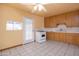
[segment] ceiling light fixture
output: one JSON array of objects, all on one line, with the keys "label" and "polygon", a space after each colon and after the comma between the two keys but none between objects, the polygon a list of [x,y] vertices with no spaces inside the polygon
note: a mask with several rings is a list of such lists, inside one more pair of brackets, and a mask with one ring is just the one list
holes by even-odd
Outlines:
[{"label": "ceiling light fixture", "polygon": [[37,12],[44,11],[46,12],[47,11],[45,7],[44,8],[43,4],[37,3],[39,4],[36,4],[33,8],[32,12],[39,11]]}]

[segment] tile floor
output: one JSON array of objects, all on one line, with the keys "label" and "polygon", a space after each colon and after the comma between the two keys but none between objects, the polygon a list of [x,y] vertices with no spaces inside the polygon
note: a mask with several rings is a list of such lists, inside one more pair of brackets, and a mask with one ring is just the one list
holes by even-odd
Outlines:
[{"label": "tile floor", "polygon": [[0,55],[3,56],[79,56],[79,46],[77,46],[73,45],[60,42],[52,41],[46,41],[46,42],[39,44],[41,43],[36,43],[34,42],[20,46],[13,48],[2,51],[0,51]]}]

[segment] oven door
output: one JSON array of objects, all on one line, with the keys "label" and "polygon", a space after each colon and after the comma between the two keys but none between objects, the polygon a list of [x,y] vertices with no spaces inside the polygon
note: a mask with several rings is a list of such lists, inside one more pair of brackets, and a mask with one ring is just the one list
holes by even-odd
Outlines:
[{"label": "oven door", "polygon": [[46,39],[46,32],[40,32],[41,35],[41,39]]}]

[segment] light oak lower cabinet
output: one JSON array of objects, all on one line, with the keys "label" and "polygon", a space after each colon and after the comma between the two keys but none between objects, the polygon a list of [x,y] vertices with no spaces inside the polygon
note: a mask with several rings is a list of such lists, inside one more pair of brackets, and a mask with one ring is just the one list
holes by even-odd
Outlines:
[{"label": "light oak lower cabinet", "polygon": [[67,43],[79,45],[79,34],[77,33],[66,33],[66,41]]},{"label": "light oak lower cabinet", "polygon": [[73,44],[75,44],[79,45],[79,34],[77,32],[75,35],[74,33],[72,40],[73,40]]},{"label": "light oak lower cabinet", "polygon": [[51,40],[55,40],[55,33],[53,32],[47,32],[46,34],[46,38]]},{"label": "light oak lower cabinet", "polygon": [[58,41],[67,43],[72,44],[74,44],[79,45],[79,34],[75,33],[59,33],[55,32],[57,33],[53,32],[47,32],[47,39]]},{"label": "light oak lower cabinet", "polygon": [[60,33],[55,33],[55,40],[59,41],[63,41],[61,39],[63,38],[61,36],[63,35]]},{"label": "light oak lower cabinet", "polygon": [[56,33],[60,36],[58,37],[59,41],[61,41],[65,42],[65,34],[63,33]]},{"label": "light oak lower cabinet", "polygon": [[65,33],[65,42],[70,43],[72,43],[72,35],[69,33]]}]

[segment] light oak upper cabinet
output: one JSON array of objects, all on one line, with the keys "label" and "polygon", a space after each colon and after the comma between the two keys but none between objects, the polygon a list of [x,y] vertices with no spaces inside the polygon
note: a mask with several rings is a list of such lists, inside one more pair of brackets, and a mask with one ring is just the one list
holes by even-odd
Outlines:
[{"label": "light oak upper cabinet", "polygon": [[50,26],[50,20],[47,18],[45,18],[44,22],[44,26],[47,28],[51,27]]},{"label": "light oak upper cabinet", "polygon": [[55,17],[50,18],[52,17],[47,17],[49,18],[45,18],[45,23],[44,23],[46,28],[50,28],[55,27]]},{"label": "light oak upper cabinet", "polygon": [[50,17],[50,28],[56,27],[56,22],[55,17]]},{"label": "light oak upper cabinet", "polygon": [[55,22],[57,26],[57,24],[61,24],[65,23],[66,19],[65,14],[61,14],[63,15],[59,15],[55,16]]},{"label": "light oak upper cabinet", "polygon": [[79,11],[77,11],[75,12],[67,13],[66,16],[66,21],[67,19],[66,23],[67,23],[69,27],[75,27],[79,26]]},{"label": "light oak upper cabinet", "polygon": [[45,18],[45,27],[52,28],[57,26],[57,24],[60,24],[65,23],[66,19],[65,14],[61,15],[59,15],[51,17]]}]

